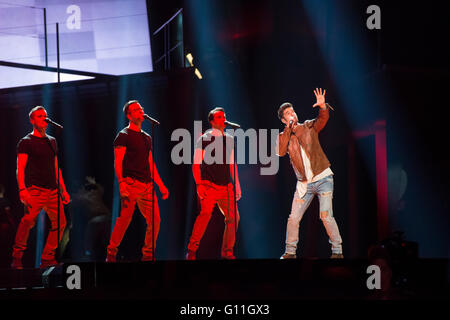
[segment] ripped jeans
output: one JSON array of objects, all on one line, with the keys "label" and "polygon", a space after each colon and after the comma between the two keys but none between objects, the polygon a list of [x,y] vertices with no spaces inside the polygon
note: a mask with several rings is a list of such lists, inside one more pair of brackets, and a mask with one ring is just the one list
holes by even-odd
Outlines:
[{"label": "ripped jeans", "polygon": [[342,241],[339,230],[333,215],[332,207],[332,203],[334,183],[333,176],[330,175],[320,180],[308,184],[306,193],[301,199],[297,190],[295,192],[292,205],[291,213],[289,216],[287,224],[286,241],[286,253],[296,254],[297,245],[299,238],[299,225],[304,213],[306,211],[315,195],[318,195],[320,206],[320,218],[322,221],[328,235],[331,246],[332,253],[338,254],[342,254]]}]

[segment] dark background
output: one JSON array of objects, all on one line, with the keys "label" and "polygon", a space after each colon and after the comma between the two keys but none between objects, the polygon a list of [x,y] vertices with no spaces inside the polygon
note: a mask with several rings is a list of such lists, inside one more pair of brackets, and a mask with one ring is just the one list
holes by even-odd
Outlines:
[{"label": "dark background", "polygon": [[[147,113],[161,122],[154,135],[156,146],[155,156],[158,169],[171,194],[168,201],[159,200],[162,220],[156,255],[157,259],[183,259],[197,210],[196,198],[190,165],[173,165],[169,154],[176,143],[169,139],[175,128],[185,128],[193,133],[193,120],[202,120],[204,130],[207,126],[207,112],[215,106],[224,106],[228,120],[240,123],[243,129],[283,129],[276,112],[280,104],[287,101],[292,102],[301,121],[315,117],[313,88],[327,88],[326,99],[335,109],[320,136],[321,144],[331,163],[335,174],[334,213],[343,238],[344,252],[349,258],[366,256],[368,247],[377,242],[375,148],[374,136],[355,138],[355,133],[367,131],[376,121],[385,120],[387,139],[389,214],[389,231],[402,230],[406,239],[418,243],[420,257],[449,257],[449,220],[447,138],[449,55],[448,47],[449,5],[444,2],[433,1],[421,6],[404,1],[237,1],[190,1],[148,1],[150,32],[154,31],[179,9],[183,8],[184,51],[194,54],[194,65],[202,72],[203,80],[196,79],[192,69],[174,65],[172,70],[97,80],[0,90],[0,150],[1,154],[0,181],[5,185],[17,222],[22,214],[15,178],[16,143],[32,128],[28,122],[28,111],[33,105],[44,104],[52,119],[65,125],[64,132],[58,137],[65,181],[71,194],[83,186],[85,176],[94,176],[105,189],[103,200],[112,214],[118,205],[113,165],[113,140],[117,132],[126,125],[121,109],[128,99],[138,99]],[[260,176],[259,165],[239,165],[239,174],[244,196],[238,203],[241,216],[236,253],[238,258],[278,258],[284,251],[285,229],[296,181],[288,157],[280,158],[280,169],[276,176]],[[314,200],[300,225],[299,256],[328,257],[329,245],[319,217],[318,201]],[[82,246],[86,220],[83,209],[73,204],[65,208],[73,222],[69,245],[64,254],[67,259],[84,259]],[[199,258],[215,258],[219,255],[223,220],[219,213],[215,212],[200,247]],[[143,219],[137,211],[120,251],[125,259],[137,259],[145,229]],[[366,7],[376,3],[381,9],[381,30],[368,30]],[[349,196],[349,176],[354,173],[356,198]],[[402,195],[399,176],[407,176],[406,189]],[[349,145],[356,144],[354,157],[349,160]],[[152,40],[153,53],[160,51],[158,42]],[[350,205],[355,208],[356,216],[350,217]],[[150,125],[144,124],[144,129],[150,133]],[[110,234],[104,231],[103,238],[108,239]]]}]

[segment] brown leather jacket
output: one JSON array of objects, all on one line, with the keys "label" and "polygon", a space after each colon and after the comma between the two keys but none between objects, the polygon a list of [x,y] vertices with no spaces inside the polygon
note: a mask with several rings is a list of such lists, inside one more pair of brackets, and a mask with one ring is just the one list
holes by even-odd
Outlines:
[{"label": "brown leather jacket", "polygon": [[284,131],[279,134],[278,141],[278,155],[281,157],[289,153],[290,160],[298,180],[302,181],[306,181],[305,171],[302,158],[300,144],[303,148],[310,161],[313,174],[314,177],[330,166],[330,163],[323,151],[318,138],[318,134],[325,126],[329,118],[329,107],[327,103],[327,109],[319,109],[319,113],[318,117],[312,120],[308,120],[301,124],[297,124],[291,130],[287,125],[284,130]]}]

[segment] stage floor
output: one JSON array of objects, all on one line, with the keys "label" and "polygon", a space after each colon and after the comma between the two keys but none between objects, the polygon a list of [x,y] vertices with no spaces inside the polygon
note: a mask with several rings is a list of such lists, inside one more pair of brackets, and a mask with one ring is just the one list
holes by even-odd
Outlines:
[{"label": "stage floor", "polygon": [[[363,259],[354,260],[348,259],[301,259],[289,260],[267,259],[253,260],[214,260],[130,262],[107,263],[103,262],[64,263],[52,268],[42,269],[26,269],[20,270],[0,269],[0,299],[67,300],[106,300],[125,299],[178,301],[193,300],[222,301],[220,300],[253,301],[279,301],[337,299],[351,300],[394,299],[449,299],[449,263],[447,259],[417,259],[404,264],[392,273],[392,288],[371,289],[367,287],[368,278],[374,273],[366,271],[370,263]],[[389,274],[382,270],[381,281]]]}]

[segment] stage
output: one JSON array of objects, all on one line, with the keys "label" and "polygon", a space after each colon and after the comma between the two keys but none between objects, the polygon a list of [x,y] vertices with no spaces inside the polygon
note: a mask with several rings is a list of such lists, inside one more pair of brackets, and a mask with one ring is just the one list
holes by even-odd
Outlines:
[{"label": "stage", "polygon": [[[272,301],[277,302],[301,300],[366,300],[449,299],[449,264],[447,259],[421,259],[409,261],[402,270],[394,270],[391,288],[368,289],[367,282],[372,273],[367,271],[370,262],[364,259],[305,259],[280,260],[274,259],[171,261],[127,262],[107,263],[103,262],[63,263],[55,267],[43,269],[26,269],[20,270],[4,269],[0,271],[0,299],[65,300],[114,300],[189,301]],[[79,267],[78,272],[73,271],[74,265]],[[382,268],[381,278],[383,283],[384,272]],[[74,281],[75,272],[80,276]]]}]

